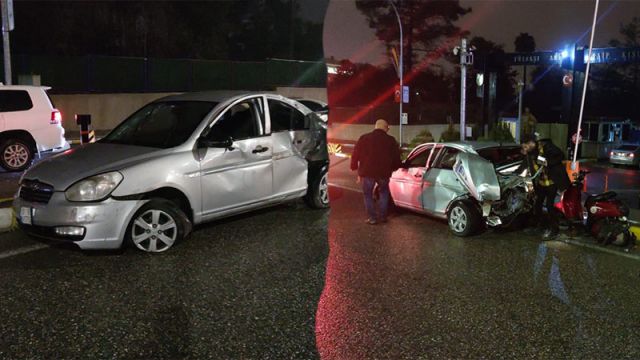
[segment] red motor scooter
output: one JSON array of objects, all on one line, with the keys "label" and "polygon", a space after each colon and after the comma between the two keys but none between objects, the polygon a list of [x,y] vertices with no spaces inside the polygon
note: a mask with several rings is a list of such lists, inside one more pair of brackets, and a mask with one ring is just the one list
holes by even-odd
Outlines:
[{"label": "red motor scooter", "polygon": [[612,191],[594,195],[589,195],[582,206],[582,192],[585,178],[590,171],[581,170],[574,176],[574,180],[571,185],[563,194],[559,202],[555,204],[556,209],[562,213],[570,228],[575,224],[585,225],[587,231],[602,245],[613,244],[631,249],[635,244],[635,236],[630,232],[627,218],[629,214],[629,208],[617,198],[617,194]]}]

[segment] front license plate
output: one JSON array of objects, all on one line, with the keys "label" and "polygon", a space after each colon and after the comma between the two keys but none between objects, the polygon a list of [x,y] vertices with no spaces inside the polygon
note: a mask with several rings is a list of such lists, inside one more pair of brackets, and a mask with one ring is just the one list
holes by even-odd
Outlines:
[{"label": "front license plate", "polygon": [[32,208],[30,207],[22,207],[20,213],[20,218],[22,223],[27,225],[31,225],[32,223]]}]

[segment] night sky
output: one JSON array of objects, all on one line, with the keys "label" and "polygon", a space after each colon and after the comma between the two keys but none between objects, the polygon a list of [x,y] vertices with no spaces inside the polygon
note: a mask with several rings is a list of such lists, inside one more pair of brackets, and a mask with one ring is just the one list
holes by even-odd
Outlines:
[{"label": "night sky", "polygon": [[[584,46],[588,43],[595,1],[570,1],[496,0],[492,1],[462,0],[461,5],[465,7],[471,7],[473,11],[461,18],[457,25],[471,32],[471,36],[482,36],[499,44],[505,45],[505,51],[514,51],[514,38],[521,32],[527,32],[535,38],[538,50],[552,50],[570,46],[577,41]],[[376,64],[388,63],[389,59],[385,52],[385,46],[376,39],[373,30],[369,28],[365,18],[356,8],[354,0],[332,0],[329,5],[324,23],[324,49],[326,58],[333,56],[338,59],[349,58],[358,62],[370,62]],[[620,24],[627,23],[635,16],[640,17],[640,0],[615,1],[603,0],[600,4],[599,14],[601,18],[596,31],[594,47],[603,47],[608,45],[609,40],[617,37]]]}]

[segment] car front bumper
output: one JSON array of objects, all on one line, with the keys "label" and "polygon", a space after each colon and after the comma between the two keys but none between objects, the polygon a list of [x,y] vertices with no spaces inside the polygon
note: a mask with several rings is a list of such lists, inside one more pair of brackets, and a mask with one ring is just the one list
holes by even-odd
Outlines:
[{"label": "car front bumper", "polygon": [[[26,233],[32,236],[57,241],[72,242],[82,249],[115,249],[121,247],[127,227],[133,215],[146,201],[140,200],[119,201],[110,198],[98,203],[77,203],[69,202],[61,192],[55,192],[47,204],[26,201],[18,197],[13,204],[17,222]],[[83,236],[74,236],[56,235],[55,227],[65,227],[68,226],[85,228]],[[31,212],[31,224],[27,224],[28,220],[22,218],[23,211]]]},{"label": "car front bumper", "polygon": [[636,165],[638,164],[638,160],[634,158],[630,157],[625,157],[611,156],[609,160],[611,164],[628,165]]}]

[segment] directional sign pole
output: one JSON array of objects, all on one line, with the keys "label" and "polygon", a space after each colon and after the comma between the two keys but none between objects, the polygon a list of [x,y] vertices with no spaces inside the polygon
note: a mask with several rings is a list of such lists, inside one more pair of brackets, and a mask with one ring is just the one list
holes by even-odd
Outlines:
[{"label": "directional sign pole", "polygon": [[[581,138],[581,128],[586,94],[588,83],[590,68],[592,53],[594,36],[597,20],[598,8],[599,4],[599,0],[595,0],[595,7],[590,39],[589,49],[587,58],[582,96],[577,129],[577,134],[576,138],[579,139]],[[579,141],[576,141],[571,168],[572,170],[576,170],[576,164],[578,151]],[[583,59],[576,59],[573,61],[579,61]]]},{"label": "directional sign pole", "polygon": [[399,84],[400,93],[399,110],[399,140],[400,146],[402,146],[403,140],[403,128],[402,124],[403,112],[403,75],[404,77],[403,70],[403,33],[402,22],[398,11],[395,5],[392,0],[389,0],[389,2],[394,11],[397,18],[399,29],[399,62],[398,66]]},{"label": "directional sign pole", "polygon": [[4,69],[5,85],[12,85],[11,59],[10,50],[10,46],[9,31],[13,29],[11,25],[12,21],[12,15],[13,11],[12,6],[12,0],[1,0],[2,24],[3,45],[4,65]]}]

